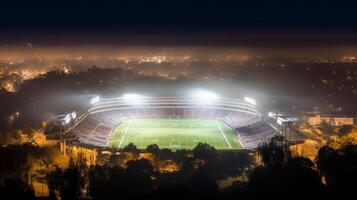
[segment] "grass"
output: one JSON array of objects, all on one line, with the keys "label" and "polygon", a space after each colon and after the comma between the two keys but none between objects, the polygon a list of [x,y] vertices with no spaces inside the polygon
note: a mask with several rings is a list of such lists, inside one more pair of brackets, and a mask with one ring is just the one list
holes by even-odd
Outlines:
[{"label": "grass", "polygon": [[109,147],[116,148],[122,148],[131,143],[135,144],[140,149],[144,149],[151,144],[156,144],[161,148],[168,148],[173,150],[180,149],[192,149],[200,142],[209,144],[213,146],[218,150],[241,149],[242,147],[234,130],[221,120],[189,119],[159,119],[155,118],[145,119],[138,119],[129,119],[123,120],[113,132],[108,144]]}]

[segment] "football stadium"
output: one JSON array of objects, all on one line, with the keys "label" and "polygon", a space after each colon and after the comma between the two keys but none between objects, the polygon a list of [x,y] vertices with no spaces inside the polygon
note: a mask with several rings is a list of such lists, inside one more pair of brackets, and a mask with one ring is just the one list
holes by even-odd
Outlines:
[{"label": "football stadium", "polygon": [[199,143],[205,143],[209,144],[218,150],[232,150],[256,148],[261,142],[267,141],[277,133],[271,125],[266,122],[256,108],[256,103],[254,99],[246,97],[239,99],[221,97],[213,92],[201,90],[188,97],[149,97],[132,93],[113,98],[106,98],[97,96],[91,99],[89,105],[88,109],[75,119],[70,127],[66,132],[75,137],[79,143],[92,146],[99,148],[108,148],[121,149],[131,143],[137,146],[138,149],[146,149],[148,145],[156,144],[161,148],[167,148],[172,150],[185,149],[189,150],[194,148]]}]

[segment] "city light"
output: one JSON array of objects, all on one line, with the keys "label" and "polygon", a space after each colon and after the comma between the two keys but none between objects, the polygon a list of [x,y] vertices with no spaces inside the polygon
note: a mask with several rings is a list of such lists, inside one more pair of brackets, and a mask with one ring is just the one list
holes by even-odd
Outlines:
[{"label": "city light", "polygon": [[244,100],[249,103],[255,105],[256,105],[256,100],[249,97],[244,97]]}]

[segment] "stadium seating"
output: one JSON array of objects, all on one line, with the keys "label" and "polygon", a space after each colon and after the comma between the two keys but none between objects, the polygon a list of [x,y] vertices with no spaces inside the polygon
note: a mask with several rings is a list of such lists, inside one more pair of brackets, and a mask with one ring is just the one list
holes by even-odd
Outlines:
[{"label": "stadium seating", "polygon": [[183,118],[214,119],[220,119],[225,121],[228,125],[236,130],[241,142],[245,148],[255,148],[262,142],[271,138],[275,134],[273,129],[265,122],[260,119],[260,117],[249,113],[217,107],[167,107],[152,107],[139,107],[115,109],[107,111],[93,113],[89,113],[84,119],[76,124],[76,126],[71,129],[71,133],[78,138],[79,142],[100,147],[106,147],[113,129],[118,126],[123,119],[128,118],[168,118],[172,117]]},{"label": "stadium seating", "polygon": [[247,125],[237,128],[236,130],[239,135],[240,139],[240,141],[244,144],[245,148],[253,148],[257,147],[260,143],[265,142],[270,140],[274,135],[275,134],[274,129],[271,128],[270,125],[261,120],[259,121],[254,120],[254,123],[251,123]]}]

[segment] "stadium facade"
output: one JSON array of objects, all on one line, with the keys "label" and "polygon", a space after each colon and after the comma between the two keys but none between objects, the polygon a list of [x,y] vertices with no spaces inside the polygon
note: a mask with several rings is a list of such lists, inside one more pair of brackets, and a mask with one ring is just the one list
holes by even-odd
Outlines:
[{"label": "stadium facade", "polygon": [[[91,100],[89,109],[74,120],[66,132],[73,137],[80,143],[99,148],[107,148],[114,133],[118,126],[126,120],[131,119],[157,119],[180,120],[189,119],[212,120],[219,120],[224,122],[233,130],[237,140],[243,148],[247,149],[256,148],[261,142],[268,141],[277,132],[267,123],[263,119],[252,99],[245,100],[228,98],[223,98],[208,94],[197,97],[145,97],[134,94],[129,94],[116,98],[108,98],[96,97]],[[195,138],[194,142],[204,142],[199,140],[205,136],[205,132],[201,132],[199,138]],[[217,124],[221,132],[223,137],[227,142],[231,146],[220,126]],[[128,128],[122,131],[123,139]],[[180,140],[180,136],[176,136],[175,140]],[[186,147],[182,146],[183,150]]]}]

